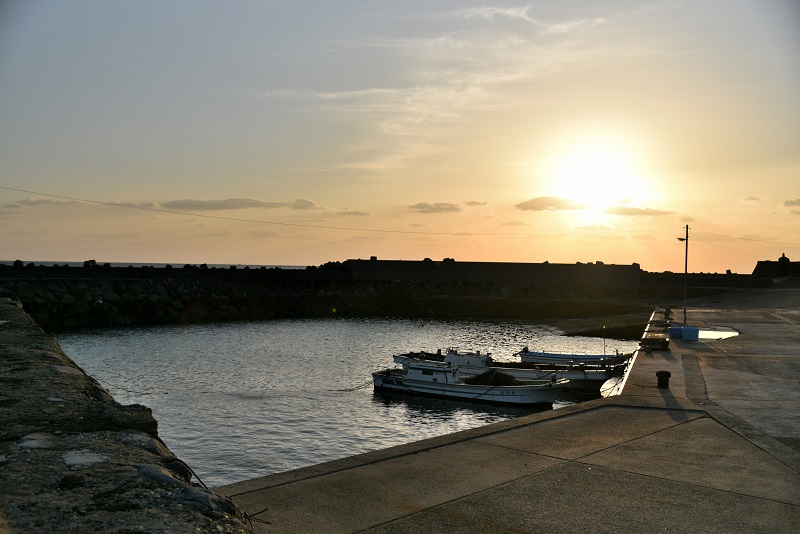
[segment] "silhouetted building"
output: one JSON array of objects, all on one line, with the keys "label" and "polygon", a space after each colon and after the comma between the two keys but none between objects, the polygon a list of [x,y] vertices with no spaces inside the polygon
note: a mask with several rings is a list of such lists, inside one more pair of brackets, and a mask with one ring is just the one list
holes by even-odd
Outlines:
[{"label": "silhouetted building", "polygon": [[350,270],[353,280],[404,280],[482,283],[510,283],[528,285],[563,286],[568,285],[589,285],[607,287],[639,287],[642,272],[639,264],[625,265],[606,265],[601,262],[569,264],[533,263],[473,262],[458,262],[451,258],[446,258],[441,261],[434,261],[428,258],[421,261],[379,260],[375,256],[368,260],[347,260],[342,264]]},{"label": "silhouetted building", "polygon": [[771,277],[800,276],[800,262],[796,261],[791,261],[784,254],[776,261],[766,260],[758,261],[752,275],[756,277]]}]

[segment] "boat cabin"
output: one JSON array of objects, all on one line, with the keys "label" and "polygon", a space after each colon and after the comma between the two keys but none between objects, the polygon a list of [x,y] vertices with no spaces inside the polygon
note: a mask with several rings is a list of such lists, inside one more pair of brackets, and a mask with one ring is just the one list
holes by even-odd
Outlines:
[{"label": "boat cabin", "polygon": [[418,362],[409,363],[406,378],[412,380],[440,383],[459,383],[458,371],[456,367],[426,364]]},{"label": "boat cabin", "polygon": [[444,360],[445,363],[453,366],[465,366],[488,367],[492,366],[493,360],[488,354],[482,355],[479,353],[470,353],[460,354],[456,351],[448,350]]}]

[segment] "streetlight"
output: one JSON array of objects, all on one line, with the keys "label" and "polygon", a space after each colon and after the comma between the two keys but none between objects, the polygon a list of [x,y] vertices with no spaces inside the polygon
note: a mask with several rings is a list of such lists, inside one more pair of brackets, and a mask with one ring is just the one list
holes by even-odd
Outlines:
[{"label": "streetlight", "polygon": [[688,276],[688,255],[689,233],[689,228],[688,223],[685,228],[685,237],[681,238],[676,238],[680,241],[685,242],[685,262],[684,285],[684,296],[683,319],[683,326],[686,327],[687,325],[687,313],[686,306],[687,298]]}]

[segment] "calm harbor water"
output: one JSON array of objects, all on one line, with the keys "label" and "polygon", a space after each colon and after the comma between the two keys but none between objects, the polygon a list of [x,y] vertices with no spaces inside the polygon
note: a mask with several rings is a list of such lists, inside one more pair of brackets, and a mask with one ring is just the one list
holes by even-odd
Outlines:
[{"label": "calm harbor water", "polygon": [[[321,320],[284,320],[216,325],[167,326],[62,332],[54,336],[67,354],[87,372],[98,379],[123,404],[140,403],[152,408],[162,440],[210,486],[217,486],[458,431],[533,413],[531,409],[509,408],[434,399],[387,396],[373,393],[371,371],[393,366],[393,354],[450,347],[491,352],[496,359],[514,361],[513,354],[523,346],[554,351],[602,353],[602,339],[560,336],[559,332],[540,325],[504,323],[423,321],[383,319],[325,319]],[[636,342],[609,340],[606,349],[635,350]],[[553,409],[582,399],[573,395],[570,399],[558,400]]]}]

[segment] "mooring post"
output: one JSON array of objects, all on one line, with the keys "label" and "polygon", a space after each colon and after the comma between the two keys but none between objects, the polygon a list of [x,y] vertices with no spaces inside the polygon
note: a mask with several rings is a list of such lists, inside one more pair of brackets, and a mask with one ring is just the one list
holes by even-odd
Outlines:
[{"label": "mooring post", "polygon": [[669,389],[669,381],[671,374],[669,371],[661,370],[656,372],[657,380],[657,384],[659,389]]}]

